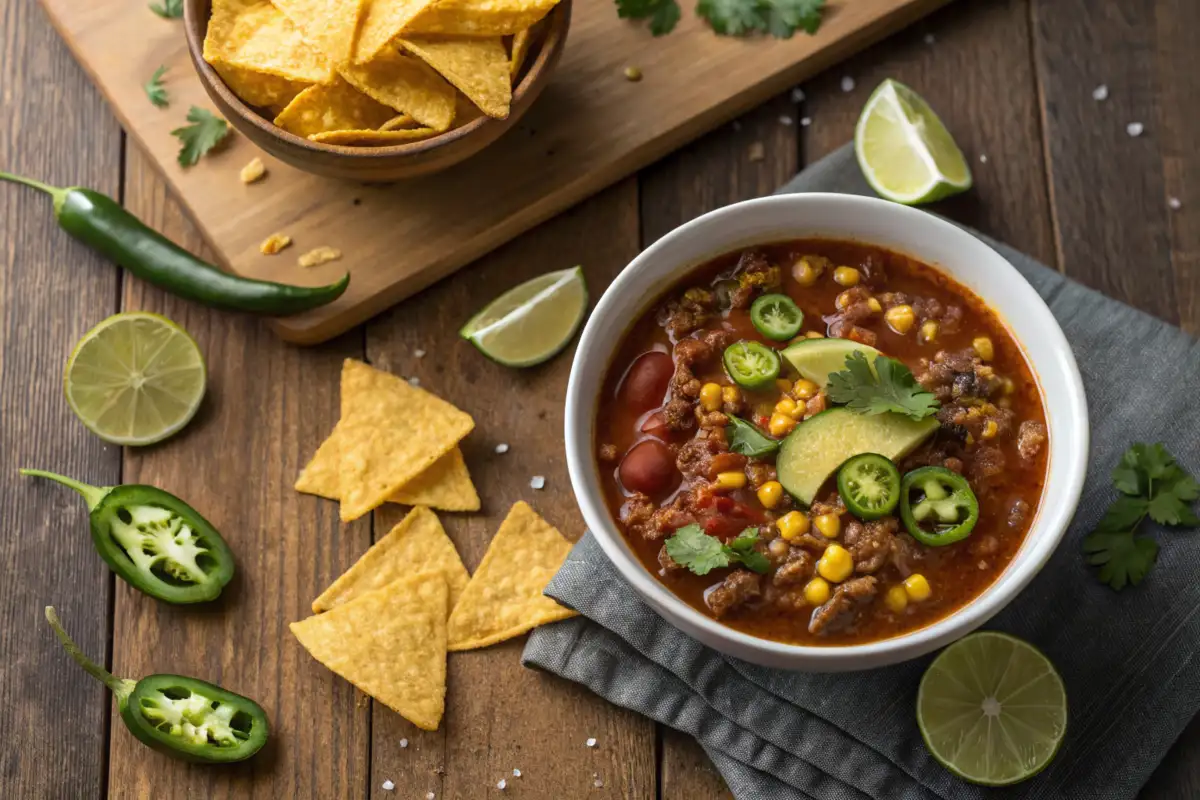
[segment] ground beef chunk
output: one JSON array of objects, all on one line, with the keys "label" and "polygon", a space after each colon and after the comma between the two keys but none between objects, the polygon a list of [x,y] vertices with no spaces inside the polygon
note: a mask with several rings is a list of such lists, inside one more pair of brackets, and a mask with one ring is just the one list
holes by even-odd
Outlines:
[{"label": "ground beef chunk", "polygon": [[756,291],[771,292],[779,288],[781,281],[781,273],[779,267],[771,265],[763,252],[754,248],[743,252],[739,259],[734,278],[739,285],[730,294],[731,308],[738,309],[748,308]]},{"label": "ground beef chunk", "polygon": [[715,304],[713,293],[703,288],[694,287],[686,290],[679,299],[670,301],[659,309],[657,320],[660,326],[664,328],[675,338],[683,337],[704,326],[708,321]]},{"label": "ground beef chunk", "polygon": [[837,586],[830,600],[813,610],[809,625],[810,633],[820,635],[845,629],[852,624],[859,608],[874,598],[877,592],[877,580],[873,577],[867,576],[850,580]]},{"label": "ground beef chunk", "polygon": [[793,586],[807,582],[813,573],[815,562],[811,554],[799,548],[791,548],[786,562],[776,570],[772,579],[773,585],[777,587]]},{"label": "ground beef chunk", "polygon": [[699,479],[708,479],[712,471],[711,467],[715,456],[721,451],[716,442],[706,437],[702,438],[697,437],[692,439],[680,446],[676,459],[676,466],[686,479],[692,480]]},{"label": "ground beef chunk", "polygon": [[843,538],[845,545],[852,555],[856,572],[860,574],[874,573],[888,561],[892,552],[891,543],[899,528],[899,524],[895,517],[886,517],[864,523],[854,520],[847,525]]},{"label": "ground beef chunk", "polygon": [[726,414],[720,411],[708,412],[697,406],[694,412],[700,428],[705,429],[723,428],[729,424],[729,420]]},{"label": "ground beef chunk", "polygon": [[705,597],[706,602],[716,617],[721,617],[740,606],[759,597],[762,591],[760,575],[745,569],[737,569],[729,574],[721,584],[707,591]]},{"label": "ground beef chunk", "polygon": [[825,549],[831,544],[831,540],[809,533],[805,533],[793,540],[792,545],[820,555],[824,553]]},{"label": "ground beef chunk", "polygon": [[615,445],[609,444],[603,444],[599,449],[599,459],[604,462],[612,462],[617,460],[619,456],[619,452]]},{"label": "ground beef chunk", "polygon": [[619,517],[631,534],[638,535],[648,538],[657,538],[649,535],[651,521],[656,508],[655,504],[647,495],[640,493],[635,493],[626,499],[620,510]]},{"label": "ground beef chunk", "polygon": [[948,457],[943,460],[943,465],[945,468],[957,473],[962,474],[964,467],[964,463],[962,459],[955,457]]},{"label": "ground beef chunk", "polygon": [[740,472],[745,469],[748,461],[747,457],[739,454],[728,452],[720,452],[712,458],[709,467],[708,479],[715,479],[716,475],[725,472]]},{"label": "ground beef chunk", "polygon": [[823,392],[818,394],[806,401],[805,408],[806,408],[804,418],[807,419],[827,409],[827,397]]},{"label": "ground beef chunk", "polygon": [[673,353],[675,372],[671,380],[671,398],[662,411],[664,423],[671,431],[686,431],[695,428],[697,401],[703,383],[695,376],[694,367],[711,359],[721,348],[721,342],[728,338],[725,331],[713,331],[700,338],[684,338],[675,345]]},{"label": "ground beef chunk", "polygon": [[944,405],[963,400],[985,400],[992,397],[1003,388],[1003,381],[996,376],[993,368],[982,361],[972,348],[959,351],[938,351],[932,361],[919,361],[916,377],[923,387],[934,394]]},{"label": "ground beef chunk", "polygon": [[777,475],[775,467],[770,463],[758,461],[751,461],[746,468],[746,472],[751,488],[756,490],[764,484],[777,479]]},{"label": "ground beef chunk", "polygon": [[664,575],[679,574],[687,569],[678,564],[668,553],[665,544],[659,551],[657,559]]},{"label": "ground beef chunk", "polygon": [[1030,420],[1021,423],[1018,431],[1017,442],[1018,451],[1022,459],[1027,462],[1036,458],[1046,440],[1046,430],[1044,424]]},{"label": "ground beef chunk", "polygon": [[989,445],[979,446],[968,468],[970,480],[977,481],[983,481],[1000,474],[1005,470],[1006,460],[1002,451],[997,447]]},{"label": "ground beef chunk", "polygon": [[667,402],[662,411],[663,422],[671,431],[686,431],[692,429],[696,424],[694,409],[695,401],[682,397],[675,397]]},{"label": "ground beef chunk", "polygon": [[1016,498],[1012,503],[1009,509],[1007,520],[1007,524],[1009,528],[1016,529],[1023,527],[1031,510],[1030,504],[1022,498]]},{"label": "ground beef chunk", "polygon": [[845,505],[839,493],[834,492],[824,499],[814,502],[811,507],[811,513],[813,517],[829,513],[835,513],[840,514],[845,511]]},{"label": "ground beef chunk", "polygon": [[891,549],[890,559],[893,566],[902,578],[906,578],[918,570],[920,563],[925,559],[925,553],[913,538],[908,533],[900,533],[892,538],[890,543]]}]

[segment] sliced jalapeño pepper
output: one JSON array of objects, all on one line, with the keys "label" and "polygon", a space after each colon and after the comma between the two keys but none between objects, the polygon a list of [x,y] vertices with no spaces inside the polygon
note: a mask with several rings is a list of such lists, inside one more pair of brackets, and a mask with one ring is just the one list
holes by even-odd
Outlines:
[{"label": "sliced jalape\u00f1o pepper", "polygon": [[106,685],[115,695],[122,720],[133,735],[147,746],[172,757],[191,762],[212,764],[242,761],[256,754],[268,740],[269,722],[265,712],[255,701],[202,680],[169,674],[155,674],[136,680],[118,678],[85,656],[64,630],[52,606],[45,609],[46,618],[68,653],[83,669]]},{"label": "sliced jalape\u00f1o pepper", "polygon": [[57,474],[38,470],[21,469],[21,475],[47,478],[72,488],[83,496],[89,507],[91,532],[95,548],[113,571],[133,587],[157,599],[176,604],[189,604],[214,600],[233,576],[234,562],[232,552],[216,529],[196,511],[177,497],[154,487],[130,484],[113,487],[94,487]]},{"label": "sliced jalape\u00f1o pepper", "polygon": [[846,460],[839,469],[837,477],[838,491],[848,510],[861,520],[874,520],[891,513],[900,501],[901,489],[901,476],[895,464],[884,456],[873,453],[864,453]]},{"label": "sliced jalape\u00f1o pepper", "polygon": [[967,480],[961,475],[943,467],[931,467],[918,468],[906,474],[901,483],[900,511],[902,520],[907,530],[916,539],[927,546],[944,546],[963,540],[971,533],[978,520],[979,508],[977,499]]},{"label": "sliced jalape\u00f1o pepper", "polygon": [[803,313],[792,299],[783,293],[764,294],[755,300],[750,309],[751,321],[758,332],[767,338],[778,341],[786,341],[796,336],[802,327],[804,318]]},{"label": "sliced jalape\u00f1o pepper", "polygon": [[723,354],[723,363],[732,380],[744,388],[751,390],[761,390],[772,386],[775,379],[779,374],[781,366],[780,357],[776,351],[758,342],[743,339],[726,348]]}]

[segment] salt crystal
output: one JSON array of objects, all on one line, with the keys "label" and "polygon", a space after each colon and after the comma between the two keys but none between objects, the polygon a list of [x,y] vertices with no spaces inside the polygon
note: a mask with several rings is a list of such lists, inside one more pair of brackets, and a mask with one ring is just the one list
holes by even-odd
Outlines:
[{"label": "salt crystal", "polygon": [[592,748],[596,747],[597,743],[597,739],[593,737],[587,739],[585,743],[587,747]]},{"label": "salt crystal", "polygon": [[509,445],[506,443],[501,443],[496,445],[495,449],[495,453],[502,454],[506,453],[509,449]]},{"label": "salt crystal", "polygon": [[418,377],[411,377],[408,381],[412,386],[416,387],[420,385],[420,381]]},{"label": "salt crystal", "polygon": [[594,779],[593,786],[596,788],[603,788],[604,784],[601,778],[597,777]]},{"label": "salt crystal", "polygon": [[505,790],[507,786],[507,783],[505,779],[500,779],[496,785],[497,789],[501,791]]},{"label": "salt crystal", "polygon": [[779,120],[780,124],[786,126],[790,126],[793,124],[793,120],[790,116],[784,115],[780,115]]},{"label": "salt crystal", "polygon": [[426,355],[426,351],[422,349],[415,349],[414,352],[414,356],[419,359],[424,357]]},{"label": "salt crystal", "polygon": [[844,76],[841,80],[841,91],[848,93],[853,91],[856,85],[853,77],[849,76]]},{"label": "salt crystal", "polygon": [[382,784],[382,789],[389,792],[394,790],[395,786],[394,782],[390,780],[385,780]]},{"label": "salt crystal", "polygon": [[1109,91],[1107,85],[1101,84],[1094,89],[1092,93],[1093,99],[1097,101],[1103,101],[1107,99],[1109,95]]},{"label": "salt crystal", "polygon": [[988,162],[988,158],[986,154],[980,154],[979,159],[980,162],[985,164]]},{"label": "salt crystal", "polygon": [[1182,207],[1182,203],[1180,199],[1176,197],[1169,197],[1167,202],[1170,209],[1174,210],[1178,210]]},{"label": "salt crystal", "polygon": [[811,125],[812,121],[811,117],[805,116],[800,119],[799,123],[801,127],[807,127]]},{"label": "salt crystal", "polygon": [[402,748],[407,748],[409,744],[409,740],[406,738],[402,738],[399,742],[399,746]]},{"label": "salt crystal", "polygon": [[540,490],[544,488],[546,482],[544,476],[532,476],[530,483],[530,487],[536,490]]},{"label": "salt crystal", "polygon": [[517,768],[514,768],[512,772],[513,772],[513,776],[519,778],[522,776],[521,770]]},{"label": "salt crystal", "polygon": [[804,102],[806,98],[806,95],[803,89],[799,87],[794,87],[791,92],[791,103],[798,104]]},{"label": "salt crystal", "polygon": [[435,800],[435,793],[432,791],[428,791],[425,796],[426,800]]},{"label": "salt crystal", "polygon": [[1131,122],[1126,126],[1126,130],[1129,136],[1134,137],[1140,136],[1144,131],[1144,125],[1139,122]]}]

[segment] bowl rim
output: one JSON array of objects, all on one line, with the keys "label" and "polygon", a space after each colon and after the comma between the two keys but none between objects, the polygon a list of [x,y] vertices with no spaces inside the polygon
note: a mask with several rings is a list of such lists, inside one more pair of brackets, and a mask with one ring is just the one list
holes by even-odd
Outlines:
[{"label": "bowl rim", "polygon": [[[197,12],[204,5],[211,5],[211,0],[192,0],[184,4],[184,21],[185,35],[192,62],[201,80],[219,94],[224,102],[244,121],[267,135],[315,154],[333,155],[366,160],[402,156],[414,156],[451,145],[490,125],[504,124],[508,119],[498,119],[483,115],[464,125],[422,140],[402,144],[366,147],[320,143],[295,135],[276,126],[237,96],[216,71],[203,57],[204,42],[209,21]],[[538,49],[533,60],[527,62],[523,79],[513,90],[510,108],[519,104],[539,80],[560,49],[564,46],[570,19],[571,0],[560,0],[543,19],[545,23],[545,33],[536,44]]]},{"label": "bowl rim", "polygon": [[[769,666],[819,671],[872,668],[919,657],[981,626],[1013,600],[1045,565],[1062,540],[1077,507],[1086,475],[1089,438],[1087,403],[1079,369],[1066,337],[1044,301],[1022,275],[994,248],[950,222],[927,212],[872,197],[834,193],[813,192],[776,195],[739,202],[711,211],[674,229],[643,251],[626,266],[602,295],[585,325],[571,369],[565,401],[564,432],[568,471],[576,498],[586,524],[624,579],[669,623],[722,652]],[[1051,435],[1046,481],[1036,515],[1016,557],[986,589],[965,605],[929,625],[885,639],[860,644],[816,646],[786,643],[754,636],[719,623],[683,601],[649,572],[629,547],[614,522],[600,491],[595,455],[594,417],[598,396],[581,396],[591,370],[607,371],[613,352],[601,352],[595,342],[601,328],[621,327],[622,336],[665,288],[708,259],[751,244],[746,238],[718,233],[725,241],[705,257],[675,264],[660,280],[661,286],[647,295],[628,318],[623,304],[641,269],[660,260],[660,254],[705,227],[720,230],[727,217],[778,205],[790,208],[799,219],[807,206],[842,203],[846,214],[885,214],[906,225],[924,226],[929,234],[948,238],[964,259],[990,253],[989,269],[1005,271],[1007,297],[1000,303],[971,287],[989,307],[997,311],[1035,375]],[[1020,305],[1040,331],[1038,347],[1065,379],[1066,393],[1048,397],[1028,346],[1017,335],[999,308]],[[1052,469],[1061,462],[1065,477],[1051,504],[1047,502]],[[1055,426],[1049,410],[1057,405],[1065,409]],[[962,279],[941,265],[929,264],[963,284]],[[757,238],[759,242],[787,240],[787,234]],[[1071,451],[1059,450],[1072,441],[1077,444]],[[914,248],[912,256],[930,263]]]}]

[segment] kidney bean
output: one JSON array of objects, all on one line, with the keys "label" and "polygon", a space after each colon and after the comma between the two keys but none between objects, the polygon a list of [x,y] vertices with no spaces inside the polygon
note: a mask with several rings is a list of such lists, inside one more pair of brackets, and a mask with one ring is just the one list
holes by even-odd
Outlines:
[{"label": "kidney bean", "polygon": [[662,412],[655,412],[645,419],[639,430],[643,433],[667,441],[670,434],[670,430]]},{"label": "kidney bean", "polygon": [[680,477],[670,450],[664,443],[656,439],[645,439],[637,444],[627,452],[617,470],[621,483],[626,490],[653,496],[660,495],[674,486]]},{"label": "kidney bean", "polygon": [[670,380],[674,372],[674,364],[670,354],[659,351],[649,351],[637,357],[627,371],[617,391],[617,400],[637,414],[659,406],[663,401]]}]

